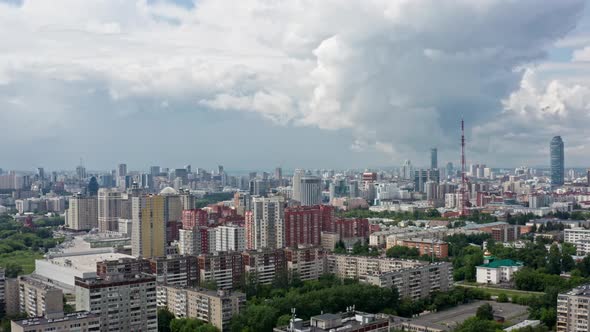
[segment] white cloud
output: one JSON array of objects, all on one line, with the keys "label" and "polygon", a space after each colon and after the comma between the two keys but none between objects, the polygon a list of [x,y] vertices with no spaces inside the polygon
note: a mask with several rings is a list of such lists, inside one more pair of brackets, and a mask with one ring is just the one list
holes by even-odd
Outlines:
[{"label": "white cloud", "polygon": [[564,139],[566,150],[566,162],[571,166],[583,166],[590,146],[590,137],[586,134],[588,123],[590,123],[590,87],[572,83],[565,83],[557,79],[545,80],[539,78],[534,71],[528,70],[521,81],[520,88],[503,101],[504,111],[496,121],[477,126],[473,131],[474,143],[475,148],[490,153],[508,156],[515,160],[528,164],[535,163],[542,165],[548,163],[548,149],[550,138],[559,134]]},{"label": "white cloud", "polygon": [[[518,87],[523,72],[514,70],[543,59],[546,49],[572,29],[584,4],[583,0],[546,1],[522,0],[441,1],[437,0],[326,0],[322,1],[200,0],[193,9],[187,9],[163,2],[150,4],[145,0],[25,0],[22,6],[0,5],[0,99],[12,100],[17,94],[26,100],[35,96],[22,89],[40,82],[80,86],[96,92],[72,97],[61,88],[42,97],[59,101],[57,109],[47,108],[66,131],[82,106],[101,98],[109,98],[107,116],[134,114],[152,107],[130,107],[134,103],[172,111],[178,104],[201,108],[253,112],[280,125],[311,126],[331,130],[344,129],[354,135],[350,139],[355,149],[373,148],[396,157],[433,146],[455,150],[458,120],[463,116],[473,125],[516,115],[503,112],[500,101]],[[562,86],[552,86],[544,93],[524,87],[508,99],[509,109],[525,113],[536,106],[549,105],[543,117],[569,118],[569,107],[579,106],[582,92],[576,92]],[[7,101],[0,111],[0,118],[9,121],[19,110]],[[0,139],[11,139],[1,132]],[[14,90],[18,81],[22,90]],[[32,90],[43,95],[42,88]]]}]

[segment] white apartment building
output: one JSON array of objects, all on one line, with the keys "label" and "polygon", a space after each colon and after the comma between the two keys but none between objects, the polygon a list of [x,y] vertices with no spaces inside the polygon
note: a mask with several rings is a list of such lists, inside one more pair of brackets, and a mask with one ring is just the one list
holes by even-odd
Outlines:
[{"label": "white apartment building", "polygon": [[272,249],[284,247],[284,198],[280,196],[273,197],[254,197],[252,203],[253,211],[247,211],[245,216],[246,220],[245,224],[246,246],[249,249],[258,249],[267,248]]},{"label": "white apartment building", "polygon": [[98,316],[100,321],[100,331],[106,332],[111,331],[134,331],[157,332],[157,324],[156,279],[151,276],[126,277],[120,275],[110,275],[103,279],[92,278],[86,279],[76,278],[76,310],[90,311]]},{"label": "white apartment building", "polygon": [[564,229],[564,242],[568,243],[575,244],[581,240],[590,239],[590,229],[581,228],[577,227],[579,228]]},{"label": "white apartment building", "polygon": [[566,293],[559,294],[557,301],[557,317],[556,332],[585,332],[590,331],[590,285],[582,285],[584,286],[577,287]]},{"label": "white apartment building", "polygon": [[216,247],[216,251],[241,251],[245,250],[245,228],[238,226],[229,225],[225,226],[221,226],[217,227],[215,235],[216,239],[215,243]]}]

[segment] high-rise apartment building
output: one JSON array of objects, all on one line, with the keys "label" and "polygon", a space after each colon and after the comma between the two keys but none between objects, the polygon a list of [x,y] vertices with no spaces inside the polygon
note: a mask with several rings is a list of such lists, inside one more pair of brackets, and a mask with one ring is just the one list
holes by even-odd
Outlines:
[{"label": "high-rise apartment building", "polygon": [[229,331],[231,317],[240,313],[244,308],[246,301],[246,295],[243,293],[224,290],[214,291],[201,288],[185,288],[168,285],[162,285],[157,287],[157,293],[158,307],[166,307],[170,311],[178,318],[194,318],[211,324],[223,331]]},{"label": "high-rise apartment building", "polygon": [[121,193],[113,189],[105,188],[101,188],[98,192],[98,227],[100,232],[113,231],[118,231],[118,220],[121,215]]},{"label": "high-rise apartment building", "polygon": [[257,197],[253,198],[252,211],[247,211],[245,216],[246,242],[247,249],[280,248],[284,246],[284,198],[280,196],[273,197]]},{"label": "high-rise apartment building", "polygon": [[562,140],[561,136],[554,136],[550,143],[550,157],[551,179],[551,186],[560,186],[564,184],[564,143]]},{"label": "high-rise apartment building", "polygon": [[166,197],[158,195],[148,195],[150,196],[132,197],[132,256],[141,257],[147,258],[165,256],[166,252]]},{"label": "high-rise apartment building", "polygon": [[182,211],[182,226],[184,230],[189,230],[195,227],[202,226],[207,226],[208,220],[208,216],[207,212],[201,209],[194,209],[186,210],[186,209]]},{"label": "high-rise apartment building", "polygon": [[305,176],[301,178],[300,185],[300,202],[302,206],[308,206],[317,205],[321,204],[322,200],[322,187],[321,178],[314,176]]},{"label": "high-rise apartment building", "polygon": [[69,208],[66,212],[65,224],[67,228],[75,230],[90,230],[98,227],[98,202],[96,197],[90,197],[79,194],[75,194],[69,201]]},{"label": "high-rise apartment building", "polygon": [[217,228],[211,228],[202,226],[200,227],[195,227],[191,229],[179,229],[179,254],[184,255],[196,255],[216,252],[216,238]]},{"label": "high-rise apartment building", "polygon": [[242,280],[243,271],[242,260],[242,253],[238,252],[225,252],[217,254],[206,254],[198,256],[199,280],[201,284],[209,282],[215,282],[218,289],[232,289],[238,287]]},{"label": "high-rise apartment building", "polygon": [[163,284],[181,286],[197,286],[199,274],[197,256],[187,256],[173,255],[175,256],[160,257],[149,259],[150,273],[156,276],[156,282],[159,284]]},{"label": "high-rise apartment building", "polygon": [[318,280],[320,276],[326,272],[326,262],[325,258],[326,254],[324,250],[320,247],[305,247],[303,248],[288,248],[284,249],[285,255],[285,259],[290,276],[297,275],[301,281],[312,280]]},{"label": "high-rise apartment building", "polygon": [[136,331],[157,332],[157,324],[156,279],[152,276],[143,275],[127,276],[120,274],[113,274],[102,278],[92,278],[84,279],[76,277],[75,281],[76,293],[76,309],[88,311],[98,316],[100,321],[100,331],[106,332],[111,331]]},{"label": "high-rise apartment building", "polygon": [[233,225],[223,225],[217,227],[215,232],[216,238],[215,245],[216,243],[216,248],[215,248],[217,252],[228,251],[236,251],[240,252],[246,249],[245,242],[245,228],[241,226]]},{"label": "high-rise apartment building", "polygon": [[321,244],[322,216],[319,204],[314,206],[289,207],[285,209],[285,225],[284,229],[285,233],[285,238],[284,247],[297,247],[300,245],[314,245],[318,246]]},{"label": "high-rise apartment building", "polygon": [[254,277],[259,284],[270,284],[275,278],[275,276],[281,272],[287,272],[286,268],[285,251],[281,249],[267,249],[263,250],[250,250],[242,253],[243,272],[250,276]]},{"label": "high-rise apartment building", "polygon": [[63,316],[63,294],[62,290],[47,284],[41,281],[28,276],[20,276],[18,279],[20,312],[27,314],[28,317],[47,317],[49,318]]},{"label": "high-rise apartment building", "polygon": [[559,294],[557,300],[557,317],[556,332],[585,332],[590,331],[590,285],[587,284],[577,287],[566,293]]},{"label": "high-rise apartment building", "polygon": [[117,170],[117,176],[119,177],[123,177],[127,176],[127,165],[123,163],[122,163],[118,165]]}]

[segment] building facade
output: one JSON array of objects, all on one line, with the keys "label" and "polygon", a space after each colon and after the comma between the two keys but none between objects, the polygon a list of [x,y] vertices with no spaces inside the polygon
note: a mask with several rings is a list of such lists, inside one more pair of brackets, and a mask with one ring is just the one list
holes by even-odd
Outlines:
[{"label": "building facade", "polygon": [[246,249],[245,242],[245,228],[240,226],[234,225],[224,225],[216,227],[215,237],[216,236],[215,246],[216,246],[215,250],[218,252],[229,251],[238,251],[240,252]]},{"label": "building facade", "polygon": [[98,316],[100,323],[100,331],[136,331],[157,332],[157,324],[156,281],[155,277],[145,275],[132,277],[114,274],[103,279],[97,278],[82,279],[77,277],[75,282],[76,288],[76,309],[88,311]]},{"label": "building facade", "polygon": [[285,240],[284,245],[287,247],[296,247],[300,245],[309,245],[316,246],[321,244],[322,218],[321,210],[319,205],[312,206],[290,207],[285,209],[285,225],[284,229],[285,233]]},{"label": "building facade", "polygon": [[67,228],[75,230],[90,230],[98,227],[98,202],[96,197],[88,197],[80,194],[75,194],[69,201],[69,207],[66,213],[65,223]]},{"label": "building facade", "polygon": [[166,256],[166,197],[158,195],[150,195],[141,197],[132,197],[132,255],[136,257],[142,257],[146,258]]},{"label": "building facade", "polygon": [[100,188],[98,192],[98,227],[100,232],[114,231],[118,231],[118,220],[121,215],[121,193],[116,190],[107,188]]},{"label": "building facade", "polygon": [[554,136],[550,143],[550,160],[551,182],[551,186],[560,186],[564,184],[564,143],[561,136]]},{"label": "building facade", "polygon": [[239,292],[233,292],[225,290],[214,291],[201,288],[189,288],[165,285],[157,286],[157,297],[158,307],[165,307],[178,318],[194,318],[211,324],[223,331],[229,331],[229,324],[232,316],[239,314],[244,308],[246,301],[246,295]]},{"label": "building facade", "polygon": [[590,331],[590,285],[587,284],[573,289],[566,293],[559,294],[557,300],[557,317],[556,332],[585,332]]},{"label": "building facade", "polygon": [[47,317],[49,318],[63,316],[63,294],[62,290],[28,276],[21,276],[18,278],[19,292],[19,312],[27,314],[28,317]]},{"label": "building facade", "polygon": [[260,249],[265,248],[274,249],[284,247],[284,198],[280,196],[268,197],[270,198],[260,197],[254,197],[252,203],[253,211],[247,211],[245,217],[246,247],[249,249]]}]

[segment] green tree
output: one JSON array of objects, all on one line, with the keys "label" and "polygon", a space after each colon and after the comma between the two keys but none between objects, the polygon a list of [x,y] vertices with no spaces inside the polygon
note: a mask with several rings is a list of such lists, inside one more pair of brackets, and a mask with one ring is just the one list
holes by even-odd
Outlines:
[{"label": "green tree", "polygon": [[158,309],[157,314],[158,328],[158,332],[171,332],[171,322],[174,320],[175,316],[171,312],[166,309]]},{"label": "green tree", "polygon": [[16,263],[12,262],[8,262],[5,266],[5,273],[6,277],[11,278],[15,278],[20,274],[24,271],[23,270],[22,266],[21,266]]},{"label": "green tree", "polygon": [[496,332],[497,330],[501,330],[501,325],[491,320],[483,320],[476,317],[471,317],[464,321],[458,328],[453,331],[458,332]]},{"label": "green tree", "polygon": [[290,324],[290,321],[292,316],[289,314],[284,314],[280,316],[279,316],[277,320],[276,326],[286,326]]},{"label": "green tree", "polygon": [[498,296],[497,301],[500,302],[508,302],[509,300],[507,295],[505,294],[507,293],[500,293]]},{"label": "green tree", "polygon": [[492,306],[488,303],[484,304],[477,308],[476,315],[476,317],[481,320],[493,320],[494,318],[494,311]]},{"label": "green tree", "polygon": [[549,251],[547,267],[546,268],[548,273],[551,274],[559,275],[561,272],[561,254],[557,245],[556,246],[555,244],[551,246]]}]

